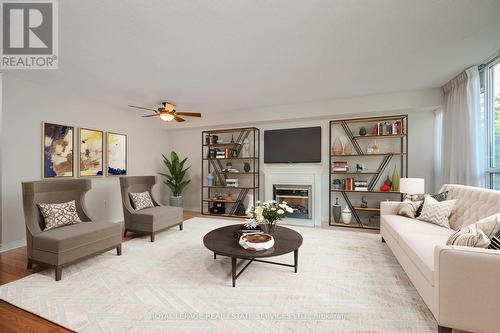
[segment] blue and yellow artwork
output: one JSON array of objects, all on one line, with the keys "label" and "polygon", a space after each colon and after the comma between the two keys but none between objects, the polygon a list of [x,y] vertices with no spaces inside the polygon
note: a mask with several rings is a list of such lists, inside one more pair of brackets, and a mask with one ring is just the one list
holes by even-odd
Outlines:
[{"label": "blue and yellow artwork", "polygon": [[42,173],[44,178],[64,177],[73,177],[74,168],[73,157],[74,128],[70,126],[47,123],[43,123],[43,169]]},{"label": "blue and yellow artwork", "polygon": [[79,177],[96,176],[103,176],[103,156],[104,136],[102,131],[82,128],[79,128]]}]

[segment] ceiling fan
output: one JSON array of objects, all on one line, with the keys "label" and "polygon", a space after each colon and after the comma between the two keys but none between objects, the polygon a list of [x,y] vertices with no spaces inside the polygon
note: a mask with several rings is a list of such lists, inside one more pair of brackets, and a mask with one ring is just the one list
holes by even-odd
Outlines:
[{"label": "ceiling fan", "polygon": [[175,120],[178,122],[183,122],[186,120],[179,116],[201,117],[201,113],[193,112],[176,112],[176,105],[170,102],[162,102],[163,107],[158,108],[157,110],[140,106],[128,105],[130,107],[154,112],[154,114],[141,116],[144,117],[154,117],[159,116],[162,121],[169,122]]}]

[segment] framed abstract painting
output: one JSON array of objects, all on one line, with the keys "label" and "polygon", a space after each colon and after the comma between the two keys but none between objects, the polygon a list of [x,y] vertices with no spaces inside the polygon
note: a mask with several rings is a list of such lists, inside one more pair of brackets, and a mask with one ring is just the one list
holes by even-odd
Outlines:
[{"label": "framed abstract painting", "polygon": [[73,152],[74,138],[74,128],[70,126],[47,123],[42,123],[42,177],[45,178],[70,177],[74,177],[74,156]]},{"label": "framed abstract painting", "polygon": [[78,176],[81,177],[104,176],[104,135],[103,131],[84,128],[79,128],[78,145],[78,158],[79,156],[78,165]]},{"label": "framed abstract painting", "polygon": [[108,132],[107,135],[107,174],[115,176],[127,175],[127,136],[123,134]]}]

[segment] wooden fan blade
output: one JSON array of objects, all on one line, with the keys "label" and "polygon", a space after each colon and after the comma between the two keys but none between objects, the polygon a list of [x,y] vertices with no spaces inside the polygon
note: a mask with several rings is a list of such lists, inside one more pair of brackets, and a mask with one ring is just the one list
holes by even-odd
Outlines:
[{"label": "wooden fan blade", "polygon": [[201,117],[201,113],[193,112],[176,112],[176,115],[188,116],[193,117]]},{"label": "wooden fan blade", "polygon": [[153,109],[143,107],[131,105],[127,105],[130,107],[144,110],[152,111],[156,113],[157,111]]},{"label": "wooden fan blade", "polygon": [[176,115],[174,115],[174,119],[178,122],[183,122],[186,120]]},{"label": "wooden fan blade", "polygon": [[158,114],[152,114],[154,115],[150,115],[140,116],[143,117],[152,117],[161,116]]}]

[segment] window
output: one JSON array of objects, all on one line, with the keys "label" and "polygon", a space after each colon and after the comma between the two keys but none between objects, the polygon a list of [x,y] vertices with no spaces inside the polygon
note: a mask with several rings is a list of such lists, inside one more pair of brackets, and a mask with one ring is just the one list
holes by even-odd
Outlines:
[{"label": "window", "polygon": [[484,66],[481,102],[481,105],[485,113],[488,126],[488,150],[488,164],[487,175],[489,187],[495,189],[500,190],[500,59],[498,56],[495,60]]}]

